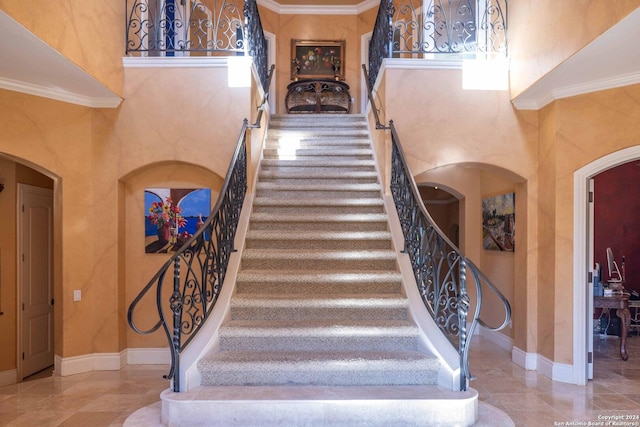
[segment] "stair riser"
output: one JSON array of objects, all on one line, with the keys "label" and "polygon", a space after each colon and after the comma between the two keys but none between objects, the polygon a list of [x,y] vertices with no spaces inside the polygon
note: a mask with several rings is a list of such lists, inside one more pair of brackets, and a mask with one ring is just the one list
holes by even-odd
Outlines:
[{"label": "stair riser", "polygon": [[346,162],[353,162],[367,160],[371,160],[373,156],[364,154],[363,155],[334,153],[330,155],[302,153],[300,154],[292,153],[288,155],[280,154],[281,155],[270,153],[265,149],[264,158],[266,160],[275,159],[297,161],[305,161],[307,160],[312,161],[318,159],[324,161],[334,159],[337,161]]},{"label": "stair riser", "polygon": [[333,364],[327,364],[326,369],[309,371],[301,368],[296,370],[286,367],[282,369],[266,370],[251,370],[256,368],[249,365],[244,367],[241,372],[226,369],[222,365],[220,369],[202,378],[203,385],[213,386],[246,385],[310,385],[343,386],[396,385],[430,385],[437,384],[437,376],[430,370],[416,368],[403,370],[400,365],[397,369],[376,369],[375,365],[367,369],[343,369],[337,372]]},{"label": "stair riser", "polygon": [[285,171],[284,173],[269,174],[265,173],[260,173],[259,179],[261,183],[278,183],[280,182],[290,184],[295,181],[304,180],[304,182],[311,182],[316,181],[328,184],[370,183],[377,183],[378,179],[376,173],[346,173],[343,171],[338,175],[331,173],[294,173]]},{"label": "stair riser", "polygon": [[375,307],[370,309],[357,307],[351,308],[312,308],[305,306],[301,306],[297,308],[247,307],[234,307],[232,304],[231,311],[231,319],[236,320],[242,319],[249,320],[337,320],[341,321],[350,320],[360,320],[364,319],[373,320],[406,320],[407,316],[407,306],[383,308],[384,307]]},{"label": "stair riser", "polygon": [[284,186],[301,185],[333,185],[338,186],[342,185],[373,184],[377,184],[377,178],[359,177],[352,178],[336,176],[328,177],[309,177],[287,176],[286,176],[260,178],[260,182],[280,185]]},{"label": "stair riser", "polygon": [[265,149],[277,149],[286,150],[294,148],[294,149],[339,150],[370,150],[371,148],[368,139],[361,139],[351,138],[349,139],[309,139],[297,142],[294,146],[278,139],[270,139],[265,142]]},{"label": "stair riser", "polygon": [[351,149],[332,147],[323,148],[321,147],[316,147],[289,149],[279,147],[277,148],[264,148],[264,156],[267,157],[276,158],[281,155],[287,157],[293,156],[298,157],[305,157],[307,156],[325,158],[348,157],[361,157],[369,159],[373,157],[370,149]]},{"label": "stair riser", "polygon": [[285,240],[261,239],[256,239],[248,238],[245,243],[245,247],[249,249],[272,249],[276,250],[280,249],[314,249],[325,250],[329,249],[340,250],[356,250],[379,249],[392,249],[392,245],[390,239],[371,240],[373,239],[361,240],[356,240],[352,239],[346,240],[309,240],[303,239],[297,240],[289,239]]},{"label": "stair riser", "polygon": [[253,213],[290,214],[374,214],[379,214],[384,212],[384,209],[382,205],[347,206],[297,206],[293,204],[289,206],[268,206],[256,205],[254,202]]},{"label": "stair riser", "polygon": [[344,222],[328,221],[324,222],[319,220],[318,221],[296,222],[291,221],[280,222],[276,220],[270,221],[263,221],[251,220],[250,225],[250,230],[277,230],[285,232],[292,231],[304,231],[308,230],[323,231],[351,231],[355,232],[378,231],[388,231],[387,223],[382,221],[376,222],[371,221],[361,222]]},{"label": "stair riser", "polygon": [[330,162],[322,160],[307,161],[306,164],[299,162],[283,160],[267,159],[261,160],[261,170],[276,174],[297,173],[302,174],[310,168],[314,171],[321,171],[327,174],[342,174],[350,172],[375,172],[375,164],[371,161],[343,162],[344,163]]},{"label": "stair riser", "polygon": [[300,140],[305,140],[314,139],[318,140],[327,139],[348,139],[352,138],[361,139],[368,138],[368,132],[361,128],[356,128],[352,130],[346,130],[327,128],[300,128],[270,128],[268,134],[268,139],[293,138]]},{"label": "stair riser", "polygon": [[220,351],[248,351],[257,352],[280,351],[325,351],[329,348],[333,351],[412,351],[417,350],[417,340],[415,336],[402,336],[393,334],[362,337],[352,335],[348,336],[325,337],[283,336],[248,337],[244,335],[236,336],[229,336],[221,329],[220,346]]},{"label": "stair riser", "polygon": [[381,196],[380,191],[376,190],[363,190],[361,191],[345,190],[291,190],[261,189],[259,187],[256,193],[256,197],[268,197],[280,199],[298,199],[321,198],[325,199],[342,198],[375,198]]},{"label": "stair riser", "polygon": [[375,271],[396,269],[396,259],[367,259],[363,260],[353,259],[333,259],[311,258],[307,259],[267,258],[255,258],[243,257],[241,261],[241,268],[267,270],[281,270],[285,271],[300,270],[314,270],[321,271],[354,270]]},{"label": "stair riser", "polygon": [[337,294],[399,294],[401,287],[400,282],[392,282],[372,283],[368,282],[360,283],[340,283],[330,282],[326,283],[316,282],[294,282],[290,283],[280,282],[272,283],[261,281],[242,281],[239,279],[236,284],[237,292],[243,294],[268,294],[279,295],[283,294],[304,295]]}]

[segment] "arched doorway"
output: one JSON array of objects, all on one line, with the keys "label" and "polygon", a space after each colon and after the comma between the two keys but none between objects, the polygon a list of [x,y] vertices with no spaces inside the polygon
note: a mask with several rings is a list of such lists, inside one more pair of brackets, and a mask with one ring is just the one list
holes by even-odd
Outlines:
[{"label": "arched doorway", "polygon": [[573,383],[584,386],[587,382],[589,361],[588,348],[588,335],[592,333],[591,313],[588,309],[588,292],[589,274],[592,270],[593,263],[590,240],[592,236],[585,230],[589,230],[589,181],[597,174],[632,160],[640,158],[640,146],[634,146],[609,154],[582,167],[574,173],[574,211],[573,250],[574,254],[573,267],[573,354]]},{"label": "arched doorway", "polygon": [[0,155],[0,165],[4,189],[0,202],[0,208],[3,213],[3,220],[0,224],[0,265],[1,283],[0,292],[0,326],[4,332],[0,350],[1,372],[0,385],[10,384],[22,381],[26,377],[54,364],[54,344],[56,339],[54,323],[59,323],[60,311],[55,309],[56,279],[59,269],[54,252],[56,236],[54,222],[59,221],[55,204],[56,178],[43,169],[11,156]]}]

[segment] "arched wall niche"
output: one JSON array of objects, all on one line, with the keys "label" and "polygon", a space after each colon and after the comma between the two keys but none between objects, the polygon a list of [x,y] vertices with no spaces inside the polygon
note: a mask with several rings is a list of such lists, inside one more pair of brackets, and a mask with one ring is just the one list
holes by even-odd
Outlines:
[{"label": "arched wall niche", "polygon": [[[498,344],[510,350],[513,345],[525,345],[516,342],[514,338],[520,334],[520,329],[526,332],[527,265],[526,261],[527,245],[527,200],[529,196],[525,179],[514,172],[488,164],[470,163],[457,163],[423,171],[415,175],[414,179],[418,185],[438,186],[458,199],[459,246],[463,253],[477,265],[498,288],[509,301],[512,309],[512,324],[497,337]],[[516,248],[514,252],[509,253],[482,249],[482,199],[510,192],[515,193],[516,241]],[[498,326],[504,314],[501,304],[490,292],[483,292],[483,308],[481,313],[482,319],[492,326]],[[470,294],[475,297],[475,289],[469,288]],[[448,219],[447,225],[455,223],[454,219]]]},{"label": "arched wall niche", "polygon": [[[165,253],[145,253],[145,223],[144,192],[145,188],[211,188],[211,208],[216,204],[224,179],[211,170],[189,163],[172,161],[149,164],[130,172],[121,178],[118,183],[119,215],[118,239],[119,245],[119,266],[118,270],[121,319],[126,319],[126,313],[131,302],[151,279],[172,254]],[[168,346],[162,330],[147,336],[137,335],[124,321],[120,333],[126,348],[155,348]],[[149,324],[139,324],[142,328],[154,325],[158,317],[155,305],[155,293],[141,304],[136,319],[149,319]]]}]

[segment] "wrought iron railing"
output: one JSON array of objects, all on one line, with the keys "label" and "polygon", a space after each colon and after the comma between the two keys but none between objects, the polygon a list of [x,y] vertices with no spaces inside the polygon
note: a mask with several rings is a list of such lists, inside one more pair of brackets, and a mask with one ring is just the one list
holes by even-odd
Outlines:
[{"label": "wrought iron railing", "polygon": [[384,58],[422,58],[434,54],[494,55],[507,55],[507,0],[381,0],[369,50],[369,69],[372,88]]},{"label": "wrought iron railing", "polygon": [[[404,236],[404,245],[403,252],[409,256],[417,286],[425,306],[438,327],[457,350],[460,358],[460,390],[467,390],[469,381],[473,379],[469,367],[469,353],[472,336],[478,323],[492,332],[506,328],[511,319],[511,307],[508,301],[498,289],[474,263],[463,255],[459,249],[443,233],[429,214],[423,203],[417,186],[408,166],[393,120],[389,120],[389,127],[380,123],[371,89],[367,84],[372,109],[376,123],[376,129],[390,130],[392,143],[390,188]],[[503,323],[496,327],[491,326],[480,319],[483,296],[483,289],[488,289],[494,293],[504,306],[505,314]],[[468,319],[471,303],[467,288],[469,274],[475,287],[475,304],[470,320]],[[368,81],[367,69],[363,64],[364,78]]]},{"label": "wrought iron railing", "polygon": [[[217,201],[209,216],[191,238],[185,242],[161,268],[133,301],[128,310],[127,319],[131,328],[138,333],[145,335],[151,334],[162,328],[169,342],[171,359],[169,371],[165,378],[173,381],[172,391],[180,392],[180,355],[197,334],[211,313],[220,294],[229,262],[229,257],[234,251],[234,239],[247,188],[247,157],[246,142],[248,129],[260,128],[263,113],[268,97],[268,89],[276,66],[272,65],[268,74],[263,102],[258,108],[256,122],[250,125],[245,118],[241,129],[239,139]],[[151,327],[142,330],[134,319],[134,312],[151,292],[155,292],[155,302],[159,320]],[[169,315],[172,319],[172,326],[169,326]]]},{"label": "wrought iron railing", "polygon": [[256,0],[126,0],[126,51],[127,55],[166,56],[214,56],[247,55],[252,56],[264,88],[268,73],[267,44],[259,16]]},{"label": "wrought iron railing", "polygon": [[[146,335],[153,333],[162,328],[170,344],[171,363],[169,371],[165,378],[173,381],[173,391],[180,391],[180,354],[196,335],[211,313],[221,291],[231,253],[234,252],[234,238],[247,187],[247,166],[246,139],[248,122],[245,118],[240,134],[239,140],[217,202],[211,213],[204,223],[194,234],[161,268],[133,301],[128,310],[127,319],[131,328],[138,333]],[[159,318],[153,326],[143,330],[134,319],[134,313],[143,300],[152,293],[155,293],[155,302]],[[140,319],[144,322],[148,319]]]}]

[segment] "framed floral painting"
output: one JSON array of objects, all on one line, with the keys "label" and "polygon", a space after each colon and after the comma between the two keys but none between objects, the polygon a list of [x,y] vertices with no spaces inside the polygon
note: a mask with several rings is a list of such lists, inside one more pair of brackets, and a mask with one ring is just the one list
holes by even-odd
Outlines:
[{"label": "framed floral painting", "polygon": [[187,241],[204,222],[211,211],[211,190],[207,188],[193,189],[147,188],[144,193],[145,215],[145,253],[161,253],[174,252]]},{"label": "framed floral painting", "polygon": [[331,41],[320,41],[300,40],[292,39],[291,44],[291,79],[296,80],[300,78],[330,78],[338,80],[345,80],[344,70],[345,58],[345,40]]}]

